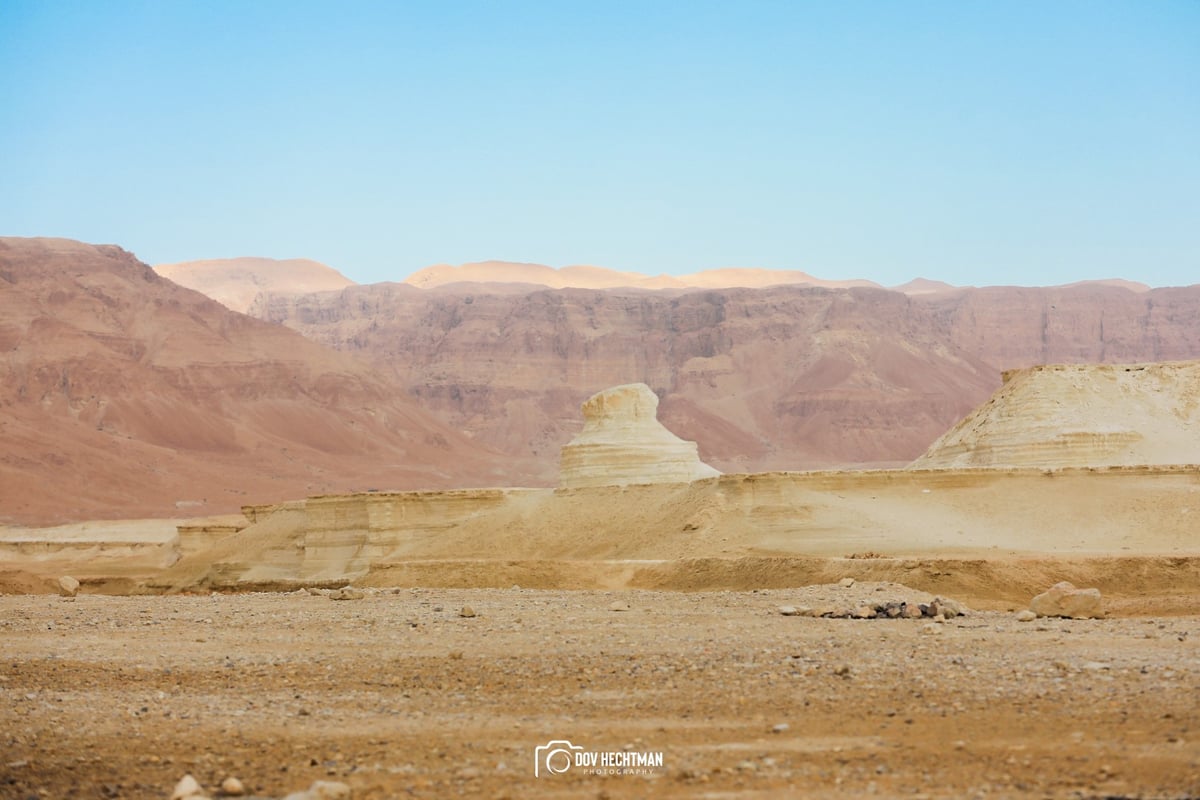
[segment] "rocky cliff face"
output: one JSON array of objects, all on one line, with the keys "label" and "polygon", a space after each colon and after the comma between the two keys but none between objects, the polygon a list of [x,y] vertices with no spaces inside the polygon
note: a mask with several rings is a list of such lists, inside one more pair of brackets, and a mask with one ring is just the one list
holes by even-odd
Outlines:
[{"label": "rocky cliff face", "polygon": [[647,383],[661,399],[660,418],[674,433],[699,444],[701,459],[726,472],[829,466],[855,462],[906,462],[995,387],[997,371],[947,342],[929,308],[900,293],[869,289],[834,290],[796,287],[689,292],[680,294],[578,290],[538,291],[517,295],[423,292],[390,284],[296,298],[275,298],[257,312],[340,349],[367,354],[395,373],[422,404],[493,448],[545,458],[550,480],[559,448],[579,430],[578,403],[601,388],[631,382]]},{"label": "rocky cliff face", "polygon": [[519,462],[491,455],[418,408],[407,392],[352,356],[336,352],[284,328],[231,312],[208,298],[164,279],[122,249],[53,239],[0,239],[0,522],[49,523],[94,518],[197,515],[237,510],[246,500],[282,499],[337,489],[493,485],[521,476]]},{"label": "rocky cliff face", "polygon": [[1200,358],[1200,286],[1142,291],[1100,284],[1036,289],[1005,287],[910,294],[884,290],[798,287],[651,292],[632,290],[519,290],[466,284],[424,291],[406,285],[380,284],[300,297],[262,297],[251,313],[289,326],[338,349],[364,354],[394,373],[423,406],[491,447],[540,459],[542,480],[552,482],[559,448],[579,430],[576,409],[583,398],[609,385],[646,382],[661,399],[660,418],[674,432],[699,444],[701,459],[726,472],[808,468],[863,463],[901,465],[917,457],[931,442],[999,387],[1001,370],[1058,362],[1128,362]]},{"label": "rocky cliff face", "polygon": [[1001,370],[1052,363],[1124,363],[1190,359],[1200,356],[1200,285],[1139,291],[1101,284],[1088,284],[1076,286],[1044,288],[992,287],[938,295],[921,299],[949,342]]}]

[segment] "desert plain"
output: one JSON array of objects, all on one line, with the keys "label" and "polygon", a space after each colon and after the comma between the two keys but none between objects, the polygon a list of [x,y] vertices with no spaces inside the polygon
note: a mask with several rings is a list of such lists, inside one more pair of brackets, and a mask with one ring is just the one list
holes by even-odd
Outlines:
[{"label": "desert plain", "polygon": [[[1195,468],[925,470],[725,476],[688,483],[548,490],[493,490],[329,496],[249,511],[240,532],[226,526],[100,523],[68,529],[83,551],[53,556],[8,533],[8,580],[0,629],[4,797],[168,797],[182,776],[192,775],[212,798],[234,776],[250,796],[280,798],[326,780],[350,789],[355,797],[917,797],[1186,798],[1200,793],[1200,615],[1200,563],[1188,519],[1200,504],[1200,473]],[[562,740],[592,752],[659,752],[662,766],[603,775],[575,766],[560,774],[535,773],[537,748]],[[1034,594],[1063,579],[1103,592],[1103,619],[1018,618]],[[949,597],[968,607],[962,616],[855,619],[855,609]],[[59,596],[54,576],[70,569],[83,577],[75,597]],[[180,547],[194,550],[168,566],[155,560]],[[142,544],[102,544],[119,530]]]},{"label": "desert plain", "polygon": [[[545,442],[534,435],[504,457],[477,444],[458,418],[435,419],[371,367],[173,285],[116,248],[4,242],[9,375],[4,397],[0,548],[0,798],[341,797],[905,797],[1190,798],[1200,796],[1200,361],[1032,366],[1006,372],[998,389],[923,451],[856,469],[739,471],[736,447],[706,467],[705,448],[671,434],[657,420],[659,392],[638,383],[583,407],[583,432],[565,445],[555,488],[521,476],[546,476]],[[858,373],[814,355],[808,374],[832,381],[820,394],[773,406],[738,399],[748,418],[768,408],[813,416],[795,430],[837,432],[859,417],[899,350],[876,351],[854,323],[842,346]],[[1063,580],[1101,594],[1096,612],[1068,618],[1030,613],[1031,599]],[[693,326],[713,396],[727,394],[733,335],[707,338],[707,315]],[[729,444],[746,437],[677,398],[665,414]],[[805,302],[909,303],[872,290],[789,289]],[[572,754],[652,754],[652,766],[591,771]],[[938,370],[983,373],[982,362],[941,344]],[[436,301],[469,315],[478,286]],[[163,315],[192,336],[143,336]],[[893,424],[887,415],[861,427],[860,442]],[[540,302],[593,302],[582,295],[534,295]],[[513,418],[539,421],[497,391]],[[933,393],[906,397],[906,405],[936,405]],[[138,393],[111,390],[121,380],[140,381]],[[139,519],[89,512],[128,507]],[[73,308],[75,328],[52,316]],[[554,424],[579,431],[579,416]]]}]

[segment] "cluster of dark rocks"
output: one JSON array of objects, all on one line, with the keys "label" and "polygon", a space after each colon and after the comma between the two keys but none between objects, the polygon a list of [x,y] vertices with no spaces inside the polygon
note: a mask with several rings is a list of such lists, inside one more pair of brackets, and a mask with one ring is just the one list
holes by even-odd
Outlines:
[{"label": "cluster of dark rocks", "polygon": [[937,597],[927,603],[902,600],[868,602],[856,607],[838,606],[811,607],[801,606],[779,606],[776,611],[783,616],[798,616],[853,619],[950,619],[964,614],[966,610],[962,604],[947,598]]}]

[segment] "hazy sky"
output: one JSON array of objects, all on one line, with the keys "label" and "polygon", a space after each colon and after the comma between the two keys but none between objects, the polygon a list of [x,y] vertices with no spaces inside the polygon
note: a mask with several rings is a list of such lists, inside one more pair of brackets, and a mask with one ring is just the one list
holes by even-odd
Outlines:
[{"label": "hazy sky", "polygon": [[738,265],[802,269],[824,278],[864,277],[892,286],[919,275],[961,284],[1050,284],[1115,275],[1162,286],[1200,283],[1200,1],[798,2],[352,2],[1,0],[0,5],[0,234],[61,236],[122,245],[150,263],[243,255],[315,258],[362,282],[398,280],[429,263],[500,259],[563,265],[585,263],[656,274]]}]

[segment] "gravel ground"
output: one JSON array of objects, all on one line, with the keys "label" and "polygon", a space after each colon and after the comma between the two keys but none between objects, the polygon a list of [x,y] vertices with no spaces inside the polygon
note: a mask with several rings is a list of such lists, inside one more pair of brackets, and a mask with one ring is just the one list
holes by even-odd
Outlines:
[{"label": "gravel ground", "polygon": [[[339,601],[309,593],[178,596],[0,596],[0,798],[167,798],[182,775],[192,773],[214,798],[223,779],[236,775],[254,796],[277,798],[323,779],[348,783],[356,798],[527,797],[1110,797],[1179,798],[1200,796],[1200,616],[1018,622],[1012,613],[974,612],[939,625],[926,619],[862,620],[780,616],[778,606],[856,605],[867,600],[926,600],[928,596],[893,583],[788,590],[695,593],[502,590],[367,590],[364,598]],[[661,752],[664,764],[639,774],[594,775],[576,765],[556,775],[534,774],[536,747],[564,739],[587,751]]]}]

